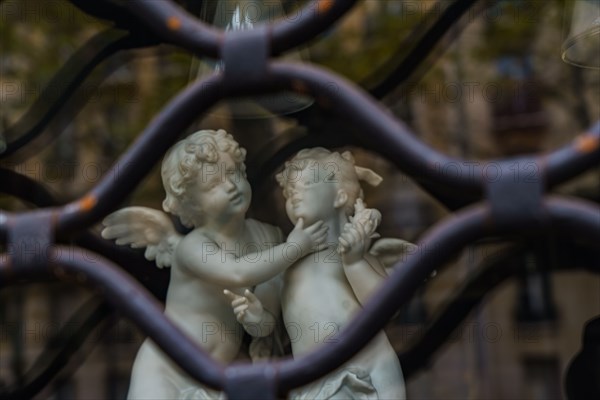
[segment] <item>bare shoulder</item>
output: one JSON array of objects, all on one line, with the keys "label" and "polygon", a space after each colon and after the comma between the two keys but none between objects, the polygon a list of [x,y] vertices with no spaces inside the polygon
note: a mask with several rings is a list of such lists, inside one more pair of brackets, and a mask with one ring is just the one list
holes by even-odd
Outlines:
[{"label": "bare shoulder", "polygon": [[203,247],[210,243],[214,243],[210,239],[199,230],[193,230],[184,236],[180,241],[177,246],[175,250],[175,259],[179,262],[184,261],[189,257],[193,256],[197,251],[201,251]]}]

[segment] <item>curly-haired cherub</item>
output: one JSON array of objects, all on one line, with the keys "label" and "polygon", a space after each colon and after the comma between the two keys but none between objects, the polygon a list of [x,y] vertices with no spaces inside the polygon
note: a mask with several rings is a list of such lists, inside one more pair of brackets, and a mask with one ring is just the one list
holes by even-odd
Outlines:
[{"label": "curly-haired cherub", "polygon": [[[362,200],[363,194],[360,181],[378,186],[382,179],[371,170],[356,166],[350,152],[338,153],[322,148],[304,149],[285,164],[285,168],[276,178],[283,189],[287,215],[293,223],[303,220],[308,224],[321,220],[328,229],[327,242],[330,246],[298,261],[284,272],[280,292],[283,323],[290,337],[293,356],[297,357],[315,350],[319,346],[336,341],[339,333],[360,309],[362,305],[383,282],[387,276],[386,261],[396,261],[414,246],[400,239],[380,239],[371,246],[371,240],[379,236],[375,233],[382,216],[377,210],[367,208]],[[393,399],[405,398],[405,391],[401,369],[396,355],[384,332],[380,332],[370,343],[346,364],[324,378],[293,393],[293,399]]]},{"label": "curly-haired cherub", "polygon": [[[238,319],[248,325],[255,320],[252,332],[255,336],[267,336],[273,328],[274,317],[267,311],[273,302],[268,287],[260,297],[264,308],[246,307],[240,303],[237,308],[237,315],[232,312],[231,305],[232,298],[255,298],[251,290],[261,291],[261,283],[268,281],[287,268],[298,258],[307,255],[324,243],[327,231],[322,222],[316,221],[305,228],[301,218],[284,243],[280,229],[245,217],[251,200],[251,190],[245,174],[245,151],[225,130],[197,132],[175,144],[168,152],[163,161],[161,173],[166,195],[163,205],[164,210],[180,218],[182,224],[192,229],[186,236],[177,233],[167,215],[157,210],[141,207],[128,207],[109,215],[104,221],[103,237],[116,240],[116,244],[129,244],[133,247],[146,247],[145,256],[150,260],[156,260],[158,267],[171,266],[171,276],[165,306],[165,314],[218,361],[229,364],[238,355],[243,335]],[[142,344],[134,363],[128,399],[152,399],[217,398],[219,394],[200,387],[169,360],[149,338]]]}]

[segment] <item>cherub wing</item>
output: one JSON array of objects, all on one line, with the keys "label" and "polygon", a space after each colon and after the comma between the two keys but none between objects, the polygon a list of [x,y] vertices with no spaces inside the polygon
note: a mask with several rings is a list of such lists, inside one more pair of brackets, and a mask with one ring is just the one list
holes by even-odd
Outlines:
[{"label": "cherub wing", "polygon": [[144,256],[149,260],[154,260],[159,268],[171,267],[175,247],[182,237],[175,229],[169,217],[161,211],[145,207],[128,207],[119,210],[107,216],[103,222],[105,227],[100,234],[106,239],[116,239],[116,245],[124,245],[128,244],[133,248],[146,248]]},{"label": "cherub wing", "polygon": [[407,255],[417,251],[417,246],[405,240],[394,238],[382,238],[373,243],[369,251],[370,254],[376,257],[389,273],[389,269],[397,262],[405,259]]}]

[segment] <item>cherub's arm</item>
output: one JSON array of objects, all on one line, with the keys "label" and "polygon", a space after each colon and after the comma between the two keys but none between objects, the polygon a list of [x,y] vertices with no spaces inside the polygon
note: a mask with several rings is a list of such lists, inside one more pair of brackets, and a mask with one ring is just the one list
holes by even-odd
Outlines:
[{"label": "cherub's arm", "polygon": [[370,242],[365,231],[361,225],[354,225],[348,224],[345,228],[340,238],[340,251],[345,274],[357,298],[361,304],[365,303],[379,285],[384,281],[387,276],[384,268],[375,257],[367,253]]},{"label": "cherub's arm", "polygon": [[347,278],[357,298],[361,304],[364,304],[370,297],[378,286],[385,280],[386,276],[377,271],[383,268],[377,259],[368,255],[364,255],[366,256],[357,262],[348,265],[344,264],[344,270]]},{"label": "cherub's arm", "polygon": [[324,244],[327,231],[320,221],[304,229],[302,219],[300,219],[284,243],[267,249],[239,257],[218,247],[214,242],[208,240],[201,243],[191,240],[189,236],[183,239],[176,253],[178,264],[200,278],[225,287],[237,287],[254,286],[270,279],[287,268],[300,258],[314,251]]}]

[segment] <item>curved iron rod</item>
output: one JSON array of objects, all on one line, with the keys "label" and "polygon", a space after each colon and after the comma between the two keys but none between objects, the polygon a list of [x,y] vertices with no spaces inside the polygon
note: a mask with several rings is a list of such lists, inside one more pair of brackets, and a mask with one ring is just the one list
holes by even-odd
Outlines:
[{"label": "curved iron rod", "polygon": [[48,189],[38,182],[26,176],[11,170],[0,167],[0,181],[2,184],[0,187],[0,193],[8,194],[16,197],[23,201],[27,202],[40,208],[58,206],[58,203]]},{"label": "curved iron rod", "polygon": [[453,294],[442,309],[438,310],[423,329],[423,334],[413,340],[407,345],[407,349],[398,353],[403,373],[406,379],[428,364],[431,356],[445,343],[460,322],[464,320],[473,308],[482,301],[486,294],[516,273],[522,266],[517,257],[522,254],[524,247],[512,246],[499,254],[495,254],[491,262],[484,260],[483,265],[475,272],[469,276],[467,281]]},{"label": "curved iron rod", "polygon": [[113,263],[97,255],[91,256],[78,249],[61,246],[54,246],[49,251],[50,266],[43,269],[13,269],[7,254],[0,254],[0,285],[4,286],[13,282],[55,278],[72,281],[99,290],[104,297],[140,328],[143,332],[148,333],[152,340],[172,359],[193,378],[213,388],[222,388],[224,383],[223,366],[216,362],[202,349],[198,346],[163,314],[162,307],[140,284]]},{"label": "curved iron rod", "polygon": [[[148,167],[132,164],[141,161],[147,150],[155,161],[175,139],[174,135],[163,134],[169,122],[177,122],[169,127],[179,134],[188,125],[192,116],[191,100],[202,94],[199,108],[203,112],[221,97],[289,88],[301,92],[317,93],[317,101],[338,111],[349,111],[353,121],[370,132],[396,161],[398,165],[417,175],[421,170],[432,181],[455,186],[468,192],[480,192],[484,184],[485,168],[477,165],[468,176],[445,176],[443,169],[437,172],[438,162],[455,163],[463,161],[445,157],[410,136],[408,130],[350,84],[314,67],[302,67],[272,62],[265,84],[245,88],[243,83],[236,88],[199,88],[195,85],[174,100],[145,132],[142,138],[122,159],[128,170],[112,182],[137,184],[148,171]],[[280,378],[280,392],[305,384],[336,368],[355,354],[379,331],[399,306],[406,302],[432,269],[475,238],[491,234],[504,234],[519,229],[538,229],[521,222],[506,223],[502,228],[495,226],[487,204],[480,204],[461,211],[434,227],[421,243],[422,253],[410,256],[403,267],[397,270],[339,337],[339,341],[318,353],[314,352],[298,359],[272,363]],[[189,374],[212,387],[222,388],[225,378],[225,369],[213,361],[162,314],[160,308],[138,284],[106,260],[98,259],[91,261],[80,252],[60,253],[65,247],[55,247],[50,257],[54,261],[48,270],[12,269],[6,254],[0,256],[0,276],[3,284],[18,280],[52,276],[51,272],[58,276],[86,282],[104,291],[107,297],[125,309],[127,315],[133,320]],[[600,123],[587,134],[576,139],[573,144],[547,155],[537,155],[538,165],[546,169],[547,185],[552,186],[596,164],[600,154]],[[581,201],[548,198],[543,201],[544,210],[555,228],[596,242],[600,241],[600,209]],[[62,233],[92,223],[108,211],[112,204],[106,198],[115,185],[106,178],[88,196],[75,203],[54,211],[58,220],[57,232]],[[168,29],[179,30],[181,22],[176,17],[165,20]],[[0,236],[6,231],[5,214],[0,214]],[[221,83],[219,74],[199,83]],[[321,85],[332,82],[337,86],[335,90]],[[150,138],[159,144],[153,151]],[[236,367],[244,370],[256,368],[251,366]],[[183,117],[183,121],[176,121],[177,116]],[[412,159],[401,159],[408,154]]]},{"label": "curved iron rod", "polygon": [[593,126],[589,128],[587,132],[575,138],[571,143],[548,154],[539,156],[540,165],[545,166],[547,171],[547,187],[551,188],[563,183],[599,163],[600,163],[600,121]]},{"label": "curved iron rod", "polygon": [[[132,12],[142,17],[149,29],[158,34],[161,38],[186,49],[200,56],[219,58],[225,32],[207,25],[188,13],[171,0],[158,1],[130,0],[126,4]],[[271,55],[277,55],[311,39],[328,28],[354,5],[357,0],[313,0],[293,16],[285,17],[267,26],[271,31]]]},{"label": "curved iron rod", "polygon": [[165,301],[170,278],[170,271],[167,269],[158,269],[154,261],[150,261],[145,258],[142,251],[116,245],[115,243],[102,238],[91,232],[86,231],[80,233],[73,240],[74,244],[102,256],[115,263],[135,278],[151,293],[160,301]]},{"label": "curved iron rod", "polygon": [[280,389],[287,390],[304,385],[325,375],[349,360],[365,346],[385,325],[398,309],[412,297],[414,292],[436,267],[440,265],[466,244],[483,235],[485,222],[488,217],[488,208],[484,205],[478,205],[463,210],[435,225],[418,244],[420,251],[410,254],[400,268],[395,268],[394,272],[366,304],[358,315],[347,323],[334,342],[302,357],[292,360],[281,361],[278,366]]},{"label": "curved iron rod", "polygon": [[137,17],[129,12],[129,10],[120,2],[116,2],[109,0],[99,0],[92,2],[85,0],[67,0],[73,5],[85,13],[98,19],[109,21],[113,22],[115,26],[130,31],[137,30],[141,27]]},{"label": "curved iron rod", "polygon": [[[59,210],[57,232],[69,232],[87,227],[101,219],[120,204],[129,195],[129,191],[138,184],[160,159],[164,153],[176,140],[181,133],[200,115],[207,110],[221,98],[222,78],[221,74],[214,74],[184,90],[161,111],[105,176],[89,193],[82,198]],[[161,1],[153,3],[164,3]]]},{"label": "curved iron rod", "polygon": [[[363,80],[362,87],[368,87],[369,94],[380,99],[393,90],[398,90],[398,86],[408,81],[411,76],[440,43],[450,29],[461,29],[466,25],[457,23],[477,2],[484,2],[482,8],[488,6],[493,2],[486,0],[457,0],[448,6],[428,29],[430,22],[437,14],[438,10],[435,6],[402,42],[397,48],[399,53],[409,48],[413,48],[399,60],[394,56],[375,72]],[[368,83],[378,82],[374,85]],[[453,39],[458,35],[454,34]]]},{"label": "curved iron rod", "polygon": [[[82,83],[99,64],[119,51],[136,47],[143,47],[151,44],[143,39],[132,35],[128,32],[110,28],[96,34],[74,53],[65,64],[55,75],[25,114],[12,126],[7,129],[3,135],[7,140],[11,140],[0,154],[0,159],[17,158],[21,162],[30,156],[43,145],[48,143],[37,143],[34,149],[30,148],[24,151],[23,147],[39,137],[52,119],[62,110]],[[72,105],[71,109],[72,115],[76,115],[85,104],[85,101],[80,101]],[[93,91],[82,94],[88,97],[92,95]],[[55,138],[51,137],[46,142]]]},{"label": "curved iron rod", "polygon": [[[92,331],[109,316],[114,313],[114,309],[105,302],[93,297],[75,312],[61,330],[48,341],[42,353],[36,360],[33,365],[26,373],[24,386],[18,387],[3,388],[0,392],[0,400],[23,399],[32,398],[37,394],[68,364]],[[80,364],[84,358],[75,358]],[[72,330],[73,326],[77,326],[78,330]],[[102,332],[97,338],[101,336],[106,332]]]},{"label": "curved iron rod", "polygon": [[[519,223],[495,225],[487,204],[479,204],[463,210],[447,218],[432,228],[419,243],[420,252],[411,254],[401,268],[397,268],[363,309],[340,334],[336,343],[294,360],[289,359],[271,363],[279,378],[279,391],[284,394],[290,389],[304,385],[330,372],[351,358],[379,332],[400,306],[407,302],[430,272],[467,244],[480,237],[508,233],[515,231],[536,231],[543,228]],[[198,381],[215,388],[223,388],[225,369],[211,359],[163,315],[155,300],[142,289],[140,285],[108,261],[100,258],[91,261],[79,251],[70,251],[67,258],[58,246],[49,258],[54,261],[49,270],[11,269],[5,254],[0,257],[0,275],[4,285],[19,279],[30,279],[48,276],[51,272],[59,277],[70,278],[100,289],[108,299],[116,305],[161,347],[173,360]],[[556,198],[545,198],[542,204],[552,228],[597,243],[600,239],[600,208],[586,202]],[[238,370],[252,369],[251,365],[233,365]]]},{"label": "curved iron rod", "polygon": [[[279,136],[274,140],[267,143],[265,147],[274,152],[270,158],[266,158],[268,154],[264,152],[258,155],[258,160],[254,160],[254,169],[249,169],[248,178],[253,190],[260,192],[263,185],[267,183],[267,178],[283,165],[286,160],[290,158],[301,149],[320,146],[333,149],[345,146],[358,146],[378,152],[377,148],[371,143],[359,143],[354,136],[343,135],[344,133],[352,132],[353,126],[349,124],[337,124],[333,122],[328,124],[326,128],[321,127],[320,131],[330,132],[326,135],[310,134],[298,137],[289,137]],[[454,190],[444,188],[430,182],[411,177],[421,188],[447,208],[453,211],[467,206],[481,199],[477,198],[466,199]],[[395,159],[386,158],[390,163],[394,163]]]},{"label": "curved iron rod", "polygon": [[[278,369],[280,388],[286,390],[306,384],[330,372],[351,358],[373,338],[377,332],[381,330],[396,311],[410,299],[423,280],[438,266],[447,260],[460,249],[477,238],[494,234],[505,234],[511,231],[531,231],[531,226],[514,226],[500,230],[492,224],[487,205],[480,204],[465,209],[442,221],[431,229],[419,243],[420,252],[411,254],[401,267],[397,268],[380,289],[368,302],[363,309],[346,327],[339,335],[338,341],[298,359],[279,362]],[[569,234],[596,243],[600,242],[600,208],[590,203],[551,197],[544,200],[544,207],[554,229],[560,229]]]},{"label": "curved iron rod", "polygon": [[156,33],[161,39],[186,49],[200,56],[204,56],[214,58],[218,58],[220,54],[220,46],[223,40],[223,32],[204,23],[188,13],[182,8],[170,0],[160,1],[130,0],[126,4],[131,13],[140,17],[142,23],[146,24],[147,28]]},{"label": "curved iron rod", "polygon": [[[497,253],[489,260],[484,260],[482,265],[476,272],[469,276],[467,281],[452,295],[444,305],[442,309],[438,310],[424,328],[422,334],[407,344],[406,349],[398,353],[399,358],[405,379],[427,366],[431,357],[448,339],[452,333],[470,312],[475,307],[482,302],[491,291],[516,274],[520,271],[524,271],[522,260],[523,253],[529,247],[513,245],[509,248]],[[600,265],[590,266],[588,261],[595,258],[600,261],[598,257],[600,250],[592,245],[587,247],[575,244],[565,235],[565,240],[561,240],[560,253],[557,263],[558,267],[564,270],[583,269],[595,273],[600,273]],[[565,251],[565,244],[569,252]]]},{"label": "curved iron rod", "polygon": [[[366,305],[364,311],[339,335],[339,341],[318,353],[312,353],[299,359],[273,362],[280,378],[279,390],[284,394],[288,390],[305,384],[331,371],[354,355],[377,333],[401,303],[410,297],[407,290],[420,285],[429,272],[449,255],[484,232],[482,228],[487,217],[487,207],[479,206],[461,212],[437,225],[420,244],[423,250],[435,243],[437,251],[423,251],[408,259],[403,267],[398,269],[383,286],[380,292]],[[43,270],[12,270],[6,254],[0,255],[0,278],[3,285],[19,280],[47,278],[51,273],[64,279],[77,277],[79,283],[85,283],[102,290],[103,294],[130,318],[180,366],[189,374],[200,382],[216,388],[223,388],[223,370],[174,326],[162,313],[151,297],[134,281],[109,262],[98,258],[93,263],[79,251],[71,251],[68,258],[64,256],[64,248],[56,247],[49,258],[54,261],[49,269]]]},{"label": "curved iron rod", "polygon": [[[443,345],[454,330],[473,308],[483,300],[490,290],[497,287],[520,270],[521,265],[516,258],[524,253],[525,246],[513,246],[495,254],[491,260],[484,260],[483,264],[467,281],[432,318],[425,329],[423,334],[407,345],[407,349],[398,353],[404,377],[407,381],[416,372],[427,365],[431,356]],[[84,320],[79,330],[64,329],[51,340],[57,343],[65,343],[65,345],[48,345],[27,374],[32,376],[25,387],[12,389],[8,392],[0,392],[0,400],[14,398],[31,397],[41,390],[66,364],[69,358],[98,324],[111,314],[112,309],[104,303],[98,304],[95,298],[92,313],[85,313],[84,318],[80,317],[90,306],[83,307],[69,320],[78,321]],[[575,257],[576,264],[568,267],[590,269],[585,262],[598,253],[598,249],[591,249],[575,245],[568,240],[560,242],[569,245],[570,253],[564,253],[564,247],[560,248],[563,260],[558,262],[559,267],[573,262],[573,255],[580,255],[588,249],[587,257]],[[48,366],[34,377],[34,370],[42,368],[44,364]],[[589,271],[599,273],[600,269],[596,268]],[[66,323],[66,327],[73,326],[73,323]],[[55,348],[61,348],[57,353]]]},{"label": "curved iron rod", "polygon": [[[437,183],[445,187],[451,187],[465,198],[480,197],[485,181],[487,167],[497,161],[470,161],[447,157],[419,141],[402,122],[396,119],[378,103],[351,83],[317,67],[289,63],[275,62],[270,64],[269,72],[263,86],[245,87],[242,81],[234,91],[226,90],[221,73],[215,73],[203,80],[193,84],[173,99],[150,124],[130,148],[111,169],[100,183],[86,196],[56,211],[58,220],[56,228],[57,234],[69,232],[89,226],[104,216],[125,199],[128,190],[137,185],[168,148],[192,121],[222,98],[288,89],[315,94],[317,100],[346,118],[364,132],[358,138],[365,143],[376,141],[383,154],[411,176]],[[552,153],[537,156],[537,166],[546,170],[547,187],[554,186],[598,163],[600,159],[600,121],[585,135],[579,136],[570,144]],[[455,174],[446,167],[462,167],[469,168],[461,173]],[[0,220],[0,236],[7,225]]]},{"label": "curved iron rod", "polygon": [[[120,265],[145,286],[159,300],[165,300],[170,276],[168,270],[157,268],[154,262],[149,261],[144,257],[142,252],[118,245],[111,241],[103,239],[87,230],[78,234],[73,240],[76,245],[99,254]],[[0,168],[0,181],[4,183],[0,188],[0,192],[11,195],[39,207],[57,206],[58,202],[44,185],[28,177],[6,169]]]},{"label": "curved iron rod", "polygon": [[272,41],[271,46],[273,55],[277,55],[307,42],[326,30],[333,26],[333,24],[350,10],[358,0],[314,0],[309,3],[302,9],[297,12],[295,16],[287,16],[275,22],[272,26]]},{"label": "curved iron rod", "polygon": [[[373,99],[352,83],[317,67],[287,63],[274,62],[270,66],[270,78],[282,87],[312,94],[327,107],[331,108],[352,123],[363,132],[358,138],[365,143],[376,143],[382,154],[395,161],[396,165],[412,177],[431,181],[443,186],[451,187],[456,191],[464,191],[462,196],[466,198],[479,196],[487,177],[487,167],[501,160],[475,161],[452,158],[438,152],[420,141],[407,127]],[[597,122],[587,133],[578,137],[571,143],[551,153],[537,155],[538,167],[546,169],[547,186],[552,187],[573,177],[600,162],[600,122]]]}]

